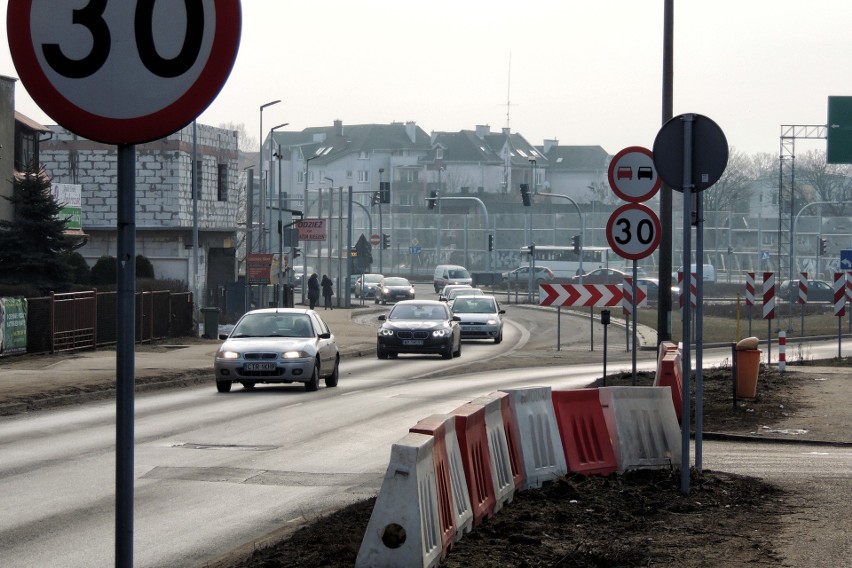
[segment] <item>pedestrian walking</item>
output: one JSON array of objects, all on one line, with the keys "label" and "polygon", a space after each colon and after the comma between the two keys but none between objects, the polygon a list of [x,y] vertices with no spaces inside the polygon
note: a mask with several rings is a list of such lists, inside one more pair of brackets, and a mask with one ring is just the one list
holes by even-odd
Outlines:
[{"label": "pedestrian walking", "polygon": [[309,307],[312,311],[314,309],[319,299],[320,293],[320,286],[318,276],[315,272],[310,277],[308,281],[308,293]]},{"label": "pedestrian walking", "polygon": [[322,293],[324,300],[324,310],[333,309],[332,301],[333,291],[333,282],[327,275],[323,275],[321,283]]}]

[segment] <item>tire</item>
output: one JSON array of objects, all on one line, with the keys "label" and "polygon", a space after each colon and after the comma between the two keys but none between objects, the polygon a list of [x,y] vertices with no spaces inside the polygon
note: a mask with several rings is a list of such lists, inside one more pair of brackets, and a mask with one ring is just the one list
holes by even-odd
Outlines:
[{"label": "tire", "polygon": [[459,357],[461,356],[462,348],[462,342],[460,337],[459,342],[458,349],[452,353],[453,358],[454,357]]},{"label": "tire", "polygon": [[377,294],[375,297],[374,295],[374,304],[377,305],[379,304],[379,299]]},{"label": "tire", "polygon": [[501,329],[498,333],[498,334],[494,339],[494,343],[496,344],[500,344],[502,341],[502,331]]},{"label": "tire", "polygon": [[313,373],[311,379],[305,383],[305,390],[309,392],[313,392],[318,390],[319,386],[319,377],[320,375],[319,364],[320,363],[316,362],[313,368]]},{"label": "tire", "polygon": [[339,378],[339,356],[335,358],[334,368],[332,374],[324,379],[325,385],[328,389],[329,388],[337,387]]},{"label": "tire", "polygon": [[244,389],[254,389],[256,384],[253,382],[246,381],[241,383]]},{"label": "tire", "polygon": [[441,355],[443,359],[449,359],[453,358],[454,354],[452,342],[451,342],[446,345],[446,347],[442,350]]},{"label": "tire", "polygon": [[216,384],[217,391],[220,393],[226,393],[230,392],[231,388],[231,381],[217,381]]},{"label": "tire", "polygon": [[387,350],[382,344],[378,343],[377,346],[377,358],[381,360],[385,360],[388,359],[388,355],[389,355]]}]

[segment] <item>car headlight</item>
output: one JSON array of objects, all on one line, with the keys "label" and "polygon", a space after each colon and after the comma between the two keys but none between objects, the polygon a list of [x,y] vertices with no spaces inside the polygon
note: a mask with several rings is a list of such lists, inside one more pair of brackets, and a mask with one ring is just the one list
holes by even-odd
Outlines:
[{"label": "car headlight", "polygon": [[433,337],[440,338],[448,336],[450,332],[449,331],[448,329],[437,329],[432,332]]},{"label": "car headlight", "polygon": [[309,358],[310,356],[307,352],[294,350],[292,351],[287,351],[282,353],[282,358],[286,359]]},{"label": "car headlight", "polygon": [[379,330],[378,335],[380,336],[384,336],[388,337],[394,335],[394,330],[390,329],[383,328]]},{"label": "car headlight", "polygon": [[241,356],[238,352],[227,350],[221,350],[217,353],[216,357],[220,359],[237,359]]},{"label": "car headlight", "polygon": [[499,322],[495,319],[493,318],[489,318],[487,322],[487,325],[495,325]]}]

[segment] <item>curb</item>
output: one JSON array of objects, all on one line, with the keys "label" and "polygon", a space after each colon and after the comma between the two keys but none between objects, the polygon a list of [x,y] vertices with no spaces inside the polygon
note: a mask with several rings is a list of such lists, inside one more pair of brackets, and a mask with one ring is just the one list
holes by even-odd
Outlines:
[{"label": "curb", "polygon": [[[718,441],[725,441],[745,443],[763,443],[793,445],[811,445],[837,447],[852,447],[852,442],[846,442],[822,440],[793,439],[787,438],[769,438],[756,436],[727,433],[711,432],[706,432],[702,434],[702,439]],[[692,437],[694,440],[694,432]]]}]

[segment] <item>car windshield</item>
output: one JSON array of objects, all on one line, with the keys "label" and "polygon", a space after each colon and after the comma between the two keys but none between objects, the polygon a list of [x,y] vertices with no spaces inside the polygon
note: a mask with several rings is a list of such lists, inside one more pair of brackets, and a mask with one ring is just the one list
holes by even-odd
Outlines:
[{"label": "car windshield", "polygon": [[453,289],[448,291],[446,295],[448,299],[453,299],[460,295],[481,295],[483,294],[482,290],[475,288],[459,288],[457,289]]},{"label": "car windshield", "polygon": [[469,278],[470,276],[467,270],[461,269],[449,269],[448,274],[449,278],[455,279],[462,278]]},{"label": "car windshield", "polygon": [[495,301],[491,298],[480,298],[465,296],[459,296],[456,300],[453,306],[453,311],[457,313],[495,313],[496,311]]},{"label": "car windshield", "polygon": [[270,313],[268,314],[248,314],[241,319],[231,333],[231,337],[237,338],[258,337],[309,337],[313,335],[311,323],[308,316],[302,314],[286,315]]},{"label": "car windshield", "polygon": [[389,314],[388,319],[393,320],[443,320],[447,319],[447,314],[446,310],[443,306],[439,305],[407,304],[398,304]]},{"label": "car windshield", "polygon": [[410,282],[404,278],[386,278],[381,282],[385,286],[410,286]]}]

